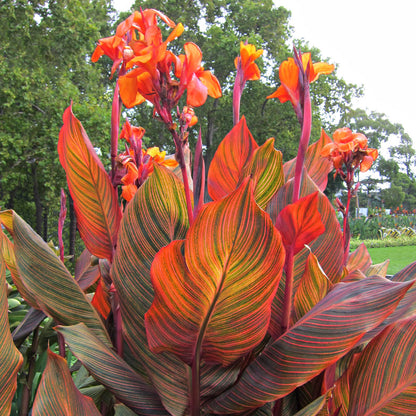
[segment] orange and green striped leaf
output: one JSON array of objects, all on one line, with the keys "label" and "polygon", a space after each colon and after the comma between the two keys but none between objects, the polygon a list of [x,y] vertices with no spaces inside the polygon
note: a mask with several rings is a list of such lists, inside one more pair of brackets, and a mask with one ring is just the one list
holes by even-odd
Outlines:
[{"label": "orange and green striped leaf", "polygon": [[[1,232],[4,238],[0,238],[0,243],[2,255],[7,268],[10,271],[12,279],[17,289],[21,295],[26,301],[29,305],[35,308],[40,309],[36,299],[34,298],[26,288],[21,278],[20,277],[17,269],[13,243],[9,239],[1,230]],[[0,222],[11,233],[13,232],[13,211],[8,210],[0,212]]]},{"label": "orange and green striped leaf", "polygon": [[365,272],[366,276],[377,275],[384,277],[388,276],[387,275],[388,265],[389,267],[390,260],[386,259],[383,263],[376,264],[372,264]]},{"label": "orange and green striped leaf", "polygon": [[258,205],[263,209],[265,209],[271,199],[282,185],[284,184],[284,178],[282,162],[282,153],[274,148],[274,138],[270,138],[261,146],[254,150],[253,156],[249,162],[244,166],[240,179],[240,183],[245,177],[250,176],[254,184],[254,198]]},{"label": "orange and green striped leaf", "polygon": [[[367,342],[372,339],[378,334],[387,326],[400,320],[410,317],[416,313],[416,287],[414,284],[406,293],[393,313],[387,317],[385,321],[376,328],[366,334],[362,341]],[[413,282],[416,278],[416,261],[397,273],[391,280],[395,282]]]},{"label": "orange and green striped leaf", "polygon": [[[321,267],[332,283],[336,283],[343,277],[343,257],[342,234],[341,228],[334,209],[327,197],[323,193],[318,192],[317,208],[320,214],[321,220],[325,227],[325,231],[313,241],[308,244],[310,250],[305,247],[294,258],[294,293],[296,293],[297,287],[305,271],[305,267],[308,256],[311,250],[317,258]],[[291,203],[293,192],[293,180],[289,180],[276,194],[269,205],[268,210],[271,214],[271,218],[275,221],[278,215],[287,205]],[[280,335],[280,322],[282,314],[284,291],[284,276],[280,284],[275,298],[273,304],[272,319],[269,331],[275,339]],[[309,177],[305,170],[301,188],[301,197],[304,197],[317,191],[317,187]]]},{"label": "orange and green striped leaf", "polygon": [[118,242],[111,273],[117,291],[119,295],[121,312],[123,323],[123,338],[128,346],[130,354],[126,358],[129,364],[144,377],[151,377],[156,388],[159,392],[165,405],[172,414],[183,414],[188,404],[188,392],[186,366],[178,358],[171,354],[153,354],[148,346],[144,321],[145,314],[151,306],[154,294],[150,276],[150,269],[154,258],[161,248],[168,245],[171,241],[184,238],[189,226],[183,184],[174,174],[162,166],[155,165],[153,174],[149,178],[138,190],[126,209],[121,223]]},{"label": "orange and green striped leaf", "polygon": [[237,384],[226,392],[208,404],[206,410],[231,414],[251,409],[284,396],[313,378],[351,350],[366,332],[379,325],[392,312],[414,282],[395,283],[381,277],[375,276],[360,281],[347,284],[340,283],[320,302],[316,306],[270,346],[248,366]]},{"label": "orange and green striped leaf", "polygon": [[56,327],[57,331],[63,335],[68,346],[76,357],[80,360],[87,369],[99,383],[103,384],[107,389],[115,395],[117,399],[126,405],[140,415],[156,415],[165,416],[169,415],[162,405],[156,391],[119,356],[111,349],[99,340],[83,323],[77,325],[65,327]]},{"label": "orange and green striped leaf", "polygon": [[319,264],[317,257],[311,252],[310,252],[307,258],[305,272],[300,281],[294,297],[293,307],[294,309],[294,316],[295,322],[298,320],[313,308],[318,302],[322,300],[333,286]]},{"label": "orange and green striped leaf", "polygon": [[35,398],[32,411],[33,416],[66,416],[70,415],[85,416],[98,416],[101,414],[96,407],[93,400],[89,397],[83,395],[76,387],[72,379],[66,360],[48,349],[47,353],[48,357],[45,369],[42,376]]},{"label": "orange and green striped leaf", "polygon": [[242,179],[242,175],[245,165],[252,159],[254,151],[259,147],[254,140],[247,126],[244,115],[240,120],[220,143],[210,165],[207,178],[208,192],[210,196],[214,201],[222,198],[234,191],[238,186]]},{"label": "orange and green striped leaf", "polygon": [[[13,398],[17,387],[17,374],[23,362],[23,358],[21,354],[15,346],[9,328],[7,293],[6,288],[5,265],[2,254],[0,250],[0,381],[0,415],[9,415]],[[0,241],[6,238],[1,231],[0,236]]]},{"label": "orange and green striped leaf", "polygon": [[110,343],[107,333],[99,316],[85,295],[59,258],[42,238],[34,232],[24,220],[12,211],[12,226],[10,230],[14,241],[14,250],[17,268],[20,278],[31,297],[34,298],[42,311],[56,320],[60,324],[70,325],[83,322],[99,337],[105,342]]},{"label": "orange and green striped leaf", "polygon": [[350,375],[350,398],[348,416],[392,415],[416,415],[416,317],[412,316],[389,326],[371,342],[366,347],[355,364]]},{"label": "orange and green striped leaf", "polygon": [[[321,151],[325,145],[332,141],[323,129],[319,140],[308,147],[305,158],[305,166],[308,173],[321,192],[324,191],[327,185],[328,174],[333,170],[333,165],[328,159],[321,156]],[[285,180],[287,181],[294,177],[296,158],[285,163],[284,166]]]},{"label": "orange and green striped leaf", "polygon": [[61,164],[65,170],[69,189],[74,203],[74,208],[76,213],[78,230],[86,246],[92,254],[100,258],[106,258],[111,262],[113,254],[113,248],[116,242],[119,225],[121,218],[121,212],[118,202],[117,191],[112,185],[109,177],[97,155],[83,127],[73,114],[72,105],[65,110],[63,117],[63,126],[59,134],[58,151]]},{"label": "orange and green striped leaf", "polygon": [[363,242],[354,252],[349,255],[346,267],[350,273],[359,270],[364,274],[371,264],[371,258],[366,247]]},{"label": "orange and green striped leaf", "polygon": [[280,212],[275,223],[276,228],[280,231],[285,248],[291,248],[296,255],[305,245],[310,243],[318,237],[325,231],[325,227],[321,219],[321,215],[318,209],[318,191],[300,199],[296,202],[285,207]]},{"label": "orange and green striped leaf", "polygon": [[155,299],[146,317],[146,326],[150,348],[155,352],[170,351],[191,365],[201,350],[201,359],[208,363],[221,363],[225,367],[249,352],[263,340],[270,320],[271,304],[283,269],[284,253],[280,235],[273,225],[269,217],[254,201],[251,181],[245,180],[239,188],[224,199],[206,205],[196,219],[183,241],[174,241],[158,253],[152,265],[152,280],[155,291]]}]

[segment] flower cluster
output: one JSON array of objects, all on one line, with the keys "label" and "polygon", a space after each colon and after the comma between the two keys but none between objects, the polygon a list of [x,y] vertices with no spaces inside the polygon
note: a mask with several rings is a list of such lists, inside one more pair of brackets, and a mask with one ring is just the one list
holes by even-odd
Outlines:
[{"label": "flower cluster", "polygon": [[[146,100],[154,105],[156,113],[167,123],[171,118],[170,110],[175,107],[183,94],[187,90],[187,105],[194,107],[201,106],[206,100],[208,95],[217,98],[221,96],[221,89],[217,78],[209,71],[204,70],[202,64],[202,52],[196,44],[189,42],[184,45],[185,54],[177,56],[167,49],[169,43],[181,35],[184,29],[182,23],[176,24],[161,12],[152,9],[148,9],[135,12],[119,25],[114,36],[100,40],[91,59],[95,62],[104,54],[113,60],[112,75],[119,68],[118,78],[121,99],[126,107],[130,108],[142,103]],[[161,31],[158,25],[158,18],[173,29],[164,42]]]},{"label": "flower cluster", "polygon": [[138,127],[132,126],[127,120],[123,127],[120,137],[126,140],[126,150],[118,155],[116,159],[116,165],[117,175],[120,179],[122,187],[122,197],[127,201],[131,200],[139,187],[149,176],[153,171],[154,163],[166,166],[170,168],[175,168],[179,163],[174,159],[165,159],[166,151],[161,152],[158,147],[151,147],[146,150],[142,148],[142,141],[145,131],[142,127]]},{"label": "flower cluster", "polygon": [[335,131],[333,135],[333,139],[334,141],[324,146],[321,153],[322,157],[327,157],[332,161],[336,171],[335,176],[337,173],[345,180],[345,174],[343,169],[344,165],[348,171],[353,171],[359,167],[361,172],[365,172],[369,170],[378,156],[378,152],[376,149],[368,148],[367,141],[368,143],[367,137],[360,133],[354,133],[348,128],[344,127]]}]

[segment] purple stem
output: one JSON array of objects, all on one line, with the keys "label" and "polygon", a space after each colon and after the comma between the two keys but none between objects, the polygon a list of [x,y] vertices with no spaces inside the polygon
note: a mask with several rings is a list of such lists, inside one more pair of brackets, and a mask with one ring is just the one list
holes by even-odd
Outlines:
[{"label": "purple stem", "polygon": [[298,154],[296,160],[293,193],[292,203],[294,203],[299,199],[300,195],[300,190],[303,167],[307,149],[309,144],[311,130],[312,118],[311,105],[309,83],[310,82],[306,81],[304,87],[304,106],[302,128],[301,136],[299,144]]},{"label": "purple stem", "polygon": [[286,250],[285,272],[285,289],[283,306],[282,329],[282,333],[285,333],[290,327],[291,312],[292,308],[293,284],[293,277],[294,259],[294,255],[293,246],[289,246]]},{"label": "purple stem", "polygon": [[233,91],[233,123],[234,125],[238,124],[240,118],[239,113],[240,115],[240,106],[242,93],[244,89],[245,83],[244,77],[242,72],[241,63],[241,57],[239,60]]},{"label": "purple stem", "polygon": [[351,185],[350,183],[347,183],[348,191],[347,202],[344,215],[343,222],[343,243],[344,253],[343,264],[346,265],[348,259],[350,243],[350,238],[349,219],[349,215],[350,203],[352,198]]},{"label": "purple stem", "polygon": [[115,160],[117,155],[118,147],[119,126],[120,120],[120,112],[121,104],[120,106],[119,88],[119,84],[117,79],[116,86],[114,92],[113,98],[111,118],[111,177],[112,181],[114,181],[115,173]]}]

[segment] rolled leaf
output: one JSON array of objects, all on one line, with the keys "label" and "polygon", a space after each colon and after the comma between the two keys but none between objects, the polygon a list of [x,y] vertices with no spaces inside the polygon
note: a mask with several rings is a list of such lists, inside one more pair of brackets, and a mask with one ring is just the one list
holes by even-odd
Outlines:
[{"label": "rolled leaf", "polygon": [[12,227],[11,231],[14,241],[14,250],[18,272],[25,288],[31,297],[35,299],[42,311],[56,320],[58,323],[68,325],[84,322],[103,342],[110,343],[107,333],[99,316],[85,295],[59,258],[42,238],[34,232],[28,224],[14,212],[12,212]]},{"label": "rolled leaf", "polygon": [[307,245],[318,237],[325,231],[325,227],[322,222],[320,213],[317,208],[318,200],[318,191],[312,194],[302,198],[296,202],[285,207],[278,215],[275,225],[282,235],[282,238],[285,248],[292,248],[295,255]]},{"label": "rolled leaf", "polygon": [[150,348],[155,352],[171,351],[190,366],[201,350],[201,359],[209,363],[219,363],[226,366],[252,350],[265,336],[270,319],[271,305],[283,268],[284,254],[280,235],[274,227],[268,215],[258,207],[253,198],[251,181],[246,180],[235,192],[223,199],[205,206],[189,230],[184,241],[174,241],[158,253],[152,265],[152,280],[155,291],[155,299],[146,317],[146,326]]},{"label": "rolled leaf", "polygon": [[242,178],[242,173],[245,166],[252,158],[254,150],[258,148],[257,144],[254,140],[247,126],[244,115],[240,120],[227,135],[222,141],[218,147],[209,168],[207,180],[208,188],[208,193],[213,200],[218,200],[231,193],[236,189]]},{"label": "rolled leaf", "polygon": [[83,324],[73,325],[75,326],[61,327],[56,327],[57,331],[63,335],[67,344],[73,353],[83,364],[93,376],[98,381],[105,386],[123,403],[136,412],[141,415],[159,415],[164,416],[169,414],[163,407],[155,390],[141,377],[121,358],[111,349],[104,344]]},{"label": "rolled leaf", "polygon": [[98,416],[101,414],[96,407],[93,400],[89,397],[83,395],[76,387],[72,379],[66,360],[48,349],[48,360],[40,382],[34,402],[32,412],[33,416],[44,416],[48,415],[59,416],[75,415],[80,416]]},{"label": "rolled leaf", "polygon": [[368,345],[355,363],[350,375],[350,398],[348,415],[353,416],[388,415],[416,415],[416,318],[413,316],[405,320],[400,321],[389,326]]},{"label": "rolled leaf", "polygon": [[318,304],[283,335],[278,339],[248,366],[238,383],[207,406],[207,410],[231,414],[251,409],[284,396],[313,378],[323,370],[331,365],[353,348],[364,334],[381,323],[394,309],[413,283],[394,283],[386,279],[377,276],[347,284],[339,284]]},{"label": "rolled leaf", "polygon": [[86,246],[92,254],[100,258],[106,258],[111,262],[113,254],[113,249],[116,241],[121,215],[116,189],[112,186],[111,181],[80,122],[72,114],[72,105],[65,110],[63,117],[64,123],[59,135],[58,150],[60,161],[66,173],[69,190],[74,203],[78,229]]},{"label": "rolled leaf", "polygon": [[254,150],[253,156],[249,162],[245,165],[240,178],[240,183],[245,177],[250,176],[254,184],[254,198],[258,205],[263,209],[265,209],[271,199],[282,185],[284,182],[284,178],[282,162],[282,153],[274,148],[274,138],[270,138],[261,146]]},{"label": "rolled leaf", "polygon": [[[23,357],[14,345],[9,328],[8,311],[7,294],[6,290],[5,265],[2,254],[0,251],[0,381],[0,415],[10,415],[12,401],[17,387],[17,374],[23,362]],[[0,232],[0,243],[4,237],[2,232]]]}]

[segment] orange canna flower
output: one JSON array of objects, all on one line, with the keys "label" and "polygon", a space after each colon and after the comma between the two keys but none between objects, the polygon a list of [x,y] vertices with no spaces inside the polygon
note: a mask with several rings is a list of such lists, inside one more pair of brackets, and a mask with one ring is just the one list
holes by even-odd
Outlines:
[{"label": "orange canna flower", "polygon": [[121,178],[122,188],[122,196],[126,201],[130,201],[133,197],[138,188],[152,173],[154,169],[154,163],[165,166],[173,170],[179,164],[174,158],[166,158],[166,151],[161,152],[158,147],[152,147],[146,150],[142,149],[141,152],[142,154],[140,166],[136,166],[134,150],[130,149],[124,152],[117,157],[118,161],[125,170],[125,175]]},{"label": "orange canna flower", "polygon": [[342,174],[342,166],[345,165],[353,170],[359,167],[361,172],[365,172],[369,170],[378,156],[378,151],[375,149],[368,148],[367,144],[368,140],[362,133],[354,133],[348,128],[344,127],[335,131],[333,135],[333,142],[325,145],[321,152],[321,156],[327,157],[333,161],[334,167],[338,173]]},{"label": "orange canna flower", "polygon": [[[289,58],[281,64],[279,70],[279,77],[282,85],[272,94],[266,98],[278,98],[282,104],[287,101],[291,101],[292,105],[296,108],[300,103],[300,99],[302,86],[300,82],[299,72],[299,68],[294,59],[293,58]],[[321,74],[330,74],[334,69],[334,65],[327,64],[322,62],[316,63],[312,63],[311,57],[311,53],[303,53],[301,57],[303,69],[308,75],[308,81],[311,83],[317,80]]]},{"label": "orange canna flower", "polygon": [[206,70],[201,66],[202,60],[202,53],[199,47],[195,43],[189,42],[184,44],[185,55],[180,55],[176,61],[175,74],[180,80],[179,93],[180,95],[187,88],[187,103],[189,106],[196,107],[203,105],[209,95],[214,98],[218,98],[222,96],[221,88],[217,79],[211,72]]},{"label": "orange canna flower", "polygon": [[238,70],[240,64],[242,70],[243,78],[243,82],[250,80],[260,80],[260,71],[257,65],[254,61],[258,58],[263,54],[263,49],[256,50],[255,46],[251,44],[245,44],[242,42],[240,42],[240,56],[235,58],[235,61],[234,61],[236,69]]}]

